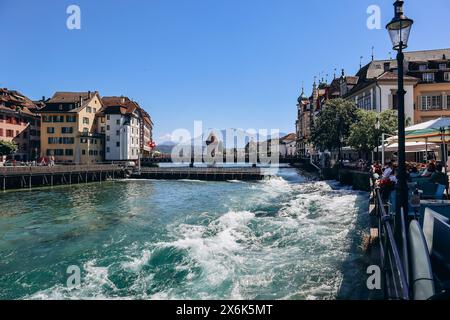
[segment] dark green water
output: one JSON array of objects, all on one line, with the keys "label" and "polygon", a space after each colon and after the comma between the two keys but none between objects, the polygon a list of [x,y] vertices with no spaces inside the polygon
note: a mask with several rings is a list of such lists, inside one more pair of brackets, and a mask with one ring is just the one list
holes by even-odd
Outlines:
[{"label": "dark green water", "polygon": [[[363,214],[367,207],[367,194],[341,188],[335,183],[309,182],[292,169],[282,169],[279,178],[257,183],[226,182],[218,183],[191,181],[122,181],[27,191],[0,193],[0,299],[280,299],[310,299],[361,298],[365,297],[361,244],[361,231],[368,226]],[[74,289],[67,288],[67,268],[73,264],[81,269],[81,287]]]}]

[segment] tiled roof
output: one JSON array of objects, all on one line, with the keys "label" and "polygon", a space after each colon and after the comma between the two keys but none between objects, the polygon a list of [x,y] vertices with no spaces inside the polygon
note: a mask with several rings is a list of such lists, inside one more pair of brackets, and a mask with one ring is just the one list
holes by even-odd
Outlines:
[{"label": "tiled roof", "polygon": [[24,114],[31,116],[36,116],[35,111],[39,110],[37,105],[31,100],[19,92],[14,90],[9,90],[5,88],[0,88],[0,103],[2,110],[8,111],[12,111],[14,112],[19,111]]},{"label": "tiled roof", "polygon": [[120,97],[114,96],[112,97],[103,97],[102,100],[104,107],[101,111],[104,114],[130,114],[136,111],[140,113],[145,122],[150,125],[153,125],[151,118],[146,111],[142,108],[140,106],[137,102],[133,101],[127,97],[122,96]]},{"label": "tiled roof", "polygon": [[93,91],[91,92],[56,92],[51,99],[47,100],[45,107],[40,111],[44,113],[47,112],[64,112],[77,113],[80,111],[96,96],[101,100],[98,91]]},{"label": "tiled roof", "polygon": [[53,96],[48,102],[51,103],[72,103],[79,102],[81,97],[84,100],[89,100],[96,94],[98,94],[98,92],[56,92]]},{"label": "tiled roof", "polygon": [[[390,71],[387,71],[377,78],[379,80],[396,80],[398,79],[398,75],[394,72]],[[418,81],[418,79],[414,77],[408,75],[404,75],[404,80],[407,81]]]}]

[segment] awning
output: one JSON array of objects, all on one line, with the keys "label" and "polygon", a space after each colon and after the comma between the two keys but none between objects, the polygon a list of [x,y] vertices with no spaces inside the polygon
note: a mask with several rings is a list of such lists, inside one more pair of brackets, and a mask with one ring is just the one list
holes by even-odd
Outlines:
[{"label": "awning", "polygon": [[[406,140],[413,142],[422,142],[435,143],[442,144],[442,138],[444,138],[444,142],[450,142],[450,118],[443,117],[409,127],[405,129],[406,135]],[[389,143],[393,143],[398,141],[398,136],[387,139]],[[443,129],[443,132],[440,131]]]},{"label": "awning", "polygon": [[[406,142],[405,147],[406,147],[406,151],[407,153],[420,152],[433,151],[439,149],[439,145],[438,145],[434,143],[416,142]],[[385,152],[397,152],[398,150],[398,143],[390,143],[392,144],[385,145]],[[383,146],[379,146],[378,151],[381,152],[382,152],[382,150]],[[377,150],[375,148],[374,152],[376,152]]]}]

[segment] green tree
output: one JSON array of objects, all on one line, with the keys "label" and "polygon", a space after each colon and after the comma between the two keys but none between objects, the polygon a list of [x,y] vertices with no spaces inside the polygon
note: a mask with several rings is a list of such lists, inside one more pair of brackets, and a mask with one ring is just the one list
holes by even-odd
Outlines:
[{"label": "green tree", "polygon": [[14,153],[18,150],[18,145],[13,142],[8,141],[4,140],[0,140],[0,156],[8,156]]},{"label": "green tree", "polygon": [[[357,151],[364,154],[370,154],[375,148],[381,144],[381,134],[384,133],[392,135],[397,131],[398,121],[397,111],[393,110],[387,110],[379,114],[374,111],[368,111],[360,109],[356,113],[356,121],[350,126],[350,133],[348,141],[349,146],[350,146]],[[377,130],[377,121],[380,120],[380,126]]]},{"label": "green tree", "polygon": [[340,158],[340,152],[342,148],[347,142],[350,132],[351,125],[355,122],[357,109],[355,104],[353,102],[339,98],[337,99],[329,100],[324,108],[320,112],[314,122],[311,135],[311,142],[318,148],[323,151],[325,150],[334,151],[339,150],[339,160]]}]

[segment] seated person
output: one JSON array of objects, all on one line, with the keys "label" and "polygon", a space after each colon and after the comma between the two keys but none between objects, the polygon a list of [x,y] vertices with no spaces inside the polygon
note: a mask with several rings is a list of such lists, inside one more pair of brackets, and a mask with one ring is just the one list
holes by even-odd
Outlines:
[{"label": "seated person", "polygon": [[417,167],[413,166],[411,169],[409,174],[411,178],[418,178],[420,175],[418,170]]},{"label": "seated person", "polygon": [[431,175],[430,180],[433,183],[445,186],[447,189],[448,185],[448,177],[443,171],[443,165],[439,163],[439,164],[436,165],[435,172]]},{"label": "seated person", "polygon": [[434,163],[429,163],[426,170],[425,171],[421,176],[424,177],[431,177],[434,172],[436,171],[436,167],[435,167]]}]

